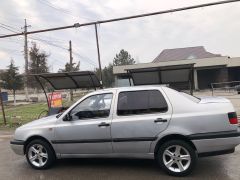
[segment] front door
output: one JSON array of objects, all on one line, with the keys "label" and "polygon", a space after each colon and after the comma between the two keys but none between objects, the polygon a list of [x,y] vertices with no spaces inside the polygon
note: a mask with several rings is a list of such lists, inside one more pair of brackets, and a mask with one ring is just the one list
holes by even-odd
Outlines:
[{"label": "front door", "polygon": [[162,131],[166,129],[168,124],[171,117],[172,112],[171,105],[169,104],[161,91],[157,89],[150,90],[126,91],[122,91],[118,93],[117,107],[115,107],[114,114],[112,122],[111,131],[113,143],[113,149],[115,153],[148,153],[150,148],[152,141],[156,140],[158,134]]},{"label": "front door", "polygon": [[111,153],[112,151],[110,128],[112,118],[112,114],[111,105],[113,97],[113,92],[107,93],[88,96],[73,108],[69,113],[72,121],[61,121],[55,131],[55,140],[52,142],[57,145],[57,149],[58,153],[65,154],[96,154]]}]

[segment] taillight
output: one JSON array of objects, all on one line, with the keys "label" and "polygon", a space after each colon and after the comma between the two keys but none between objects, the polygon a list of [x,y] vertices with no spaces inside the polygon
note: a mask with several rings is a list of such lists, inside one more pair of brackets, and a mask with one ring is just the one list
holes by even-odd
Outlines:
[{"label": "taillight", "polygon": [[238,124],[238,121],[236,112],[231,112],[227,114],[229,115],[228,116],[230,124]]}]

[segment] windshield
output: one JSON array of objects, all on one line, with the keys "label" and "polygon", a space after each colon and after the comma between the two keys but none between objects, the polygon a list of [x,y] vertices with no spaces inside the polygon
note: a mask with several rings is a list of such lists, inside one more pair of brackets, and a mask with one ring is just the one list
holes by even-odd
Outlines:
[{"label": "windshield", "polygon": [[201,99],[195,96],[193,96],[184,92],[181,92],[181,94],[190,100],[197,103],[200,102]]}]

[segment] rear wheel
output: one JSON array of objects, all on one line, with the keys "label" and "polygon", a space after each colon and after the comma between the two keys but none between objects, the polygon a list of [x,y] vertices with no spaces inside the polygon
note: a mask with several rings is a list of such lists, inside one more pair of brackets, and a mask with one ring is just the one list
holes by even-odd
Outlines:
[{"label": "rear wheel", "polygon": [[46,142],[42,140],[38,139],[32,141],[27,145],[26,152],[26,157],[28,162],[33,168],[38,169],[46,169],[50,167],[54,162],[56,158],[55,159],[55,154],[50,145]]},{"label": "rear wheel", "polygon": [[167,142],[160,146],[158,150],[157,155],[156,157],[159,164],[164,171],[170,175],[177,176],[185,176],[192,172],[195,166],[197,160],[197,156],[196,152],[193,147],[184,141],[180,140],[172,140]]}]

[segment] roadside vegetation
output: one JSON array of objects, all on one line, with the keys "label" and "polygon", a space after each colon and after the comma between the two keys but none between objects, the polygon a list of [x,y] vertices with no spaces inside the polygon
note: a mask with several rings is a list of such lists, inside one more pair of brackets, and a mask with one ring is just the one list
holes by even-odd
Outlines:
[{"label": "roadside vegetation", "polygon": [[20,105],[12,106],[14,105],[9,105],[5,106],[5,111],[7,123],[7,125],[4,125],[3,121],[3,117],[1,113],[0,120],[0,127],[3,128],[15,128],[21,125],[31,121],[37,119],[41,112],[46,111],[47,109],[47,103],[35,103],[33,104]]}]

